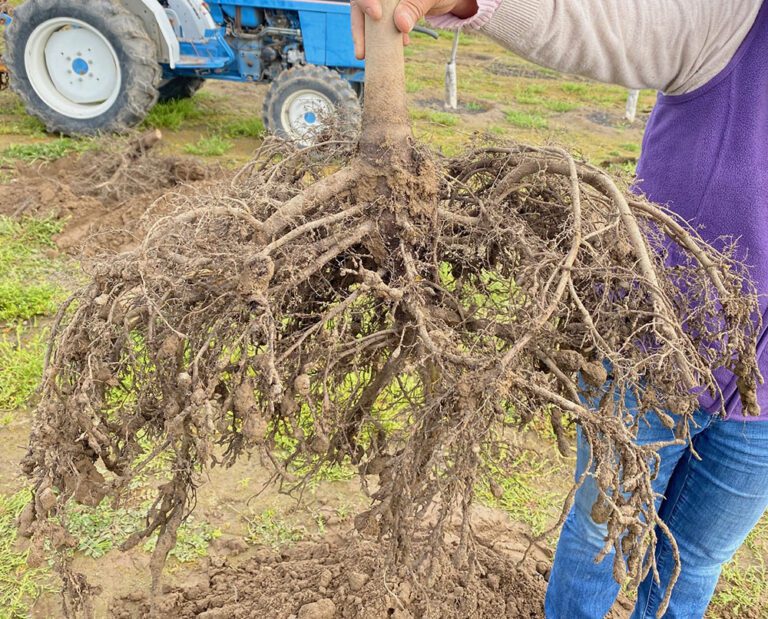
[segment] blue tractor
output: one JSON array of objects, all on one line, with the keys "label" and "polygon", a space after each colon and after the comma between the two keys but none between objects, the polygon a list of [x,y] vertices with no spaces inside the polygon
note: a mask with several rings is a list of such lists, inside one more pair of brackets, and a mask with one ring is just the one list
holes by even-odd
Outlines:
[{"label": "blue tractor", "polygon": [[123,131],[140,123],[157,101],[190,97],[209,79],[271,83],[263,108],[264,125],[274,133],[303,143],[320,128],[326,115],[335,114],[343,128],[355,129],[359,123],[365,64],[355,58],[350,31],[350,3],[344,0],[27,0],[7,19],[5,61],[10,72],[12,88],[19,94],[29,112],[43,121],[49,131],[71,135],[86,135]]}]

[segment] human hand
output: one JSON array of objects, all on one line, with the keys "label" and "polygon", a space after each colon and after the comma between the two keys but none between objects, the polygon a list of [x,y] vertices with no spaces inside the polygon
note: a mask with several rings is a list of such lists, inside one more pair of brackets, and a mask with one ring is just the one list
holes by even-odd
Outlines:
[{"label": "human hand", "polygon": [[[440,15],[451,13],[460,18],[468,18],[476,14],[478,8],[477,0],[401,0],[395,10],[394,15],[395,24],[399,31],[403,33],[403,42],[406,46],[409,42],[409,34],[420,19],[428,15]],[[356,57],[362,60],[365,56],[365,14],[376,21],[382,18],[381,0],[351,0],[352,32]]]}]

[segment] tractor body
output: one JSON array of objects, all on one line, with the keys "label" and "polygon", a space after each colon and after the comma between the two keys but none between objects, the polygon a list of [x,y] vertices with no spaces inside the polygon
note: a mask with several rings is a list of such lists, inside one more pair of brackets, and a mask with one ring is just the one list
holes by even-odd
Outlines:
[{"label": "tractor body", "polygon": [[[165,65],[164,73],[167,78],[179,75],[238,81],[272,81],[283,71],[297,65],[309,64],[331,68],[351,82],[361,83],[364,78],[364,63],[355,59],[350,31],[350,6],[348,2],[293,0],[239,0],[235,3],[209,2],[208,7],[214,28],[205,28],[205,23],[197,22],[198,28],[186,26],[176,11],[167,10],[179,42],[180,52],[179,59],[175,66]],[[186,0],[168,5],[183,5],[189,10],[190,3]]]},{"label": "tractor body", "polygon": [[190,0],[31,0],[14,9],[13,15],[0,14],[6,24],[6,57],[12,86],[22,98],[29,112],[42,120],[51,131],[67,134],[93,134],[110,131],[123,131],[141,122],[156,101],[189,97],[209,79],[272,84],[262,109],[267,129],[304,143],[323,126],[322,118],[332,114],[341,118],[340,126],[353,129],[359,122],[364,63],[355,58],[350,30],[350,3],[345,0],[231,0],[227,2]]}]

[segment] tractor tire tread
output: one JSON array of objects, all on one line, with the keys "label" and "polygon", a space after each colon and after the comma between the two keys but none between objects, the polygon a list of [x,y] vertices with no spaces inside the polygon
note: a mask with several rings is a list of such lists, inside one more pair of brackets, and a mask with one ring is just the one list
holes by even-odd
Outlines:
[{"label": "tractor tire tread", "polygon": [[[157,59],[157,48],[147,33],[141,20],[130,12],[119,3],[109,0],[91,0],[87,3],[82,4],[73,0],[28,0],[14,11],[14,19],[6,30],[6,51],[5,58],[11,74],[11,87],[18,94],[29,113],[39,118],[50,132],[68,135],[94,135],[106,132],[126,132],[141,122],[158,100],[158,85],[161,81],[162,71]],[[130,60],[121,67],[124,71],[122,95],[110,109],[100,116],[86,121],[69,118],[52,110],[37,96],[27,75],[23,56],[29,24],[42,23],[47,19],[39,16],[50,14],[53,19],[57,11],[75,19],[91,18],[99,24],[106,25],[117,39],[124,54]]]},{"label": "tractor tire tread", "polygon": [[345,126],[356,133],[359,129],[361,118],[361,109],[359,99],[352,85],[335,70],[323,66],[307,64],[295,66],[281,73],[271,84],[264,101],[263,108],[263,119],[267,131],[287,138],[279,120],[280,116],[280,110],[276,109],[282,94],[290,90],[292,86],[308,81],[324,84],[333,95],[336,107],[346,113]]}]

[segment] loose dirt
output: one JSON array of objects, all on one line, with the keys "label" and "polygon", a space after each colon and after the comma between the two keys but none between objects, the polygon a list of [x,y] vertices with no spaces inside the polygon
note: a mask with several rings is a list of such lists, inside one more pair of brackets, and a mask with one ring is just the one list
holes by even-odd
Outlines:
[{"label": "loose dirt", "polygon": [[[527,544],[524,533],[500,511],[477,507],[473,516],[479,543],[477,556],[470,570],[456,569],[447,557],[432,564],[432,575],[422,587],[403,569],[388,569],[388,549],[371,536],[359,534],[353,529],[330,534],[320,541],[296,544],[280,552],[264,547],[243,562],[223,556],[212,558],[202,573],[195,574],[186,584],[167,587],[158,607],[159,616],[208,619],[231,619],[261,616],[278,619],[332,619],[337,617],[372,618],[391,617],[478,618],[489,617],[532,618],[543,617],[543,602],[549,565],[543,557],[537,562],[533,557],[518,565]],[[150,606],[143,594],[131,594],[113,604],[109,614],[117,619],[130,619],[147,615]],[[449,542],[458,547],[459,538],[456,534]],[[425,564],[424,574],[431,569]],[[426,548],[426,538],[420,542]]]},{"label": "loose dirt", "polygon": [[67,156],[57,161],[17,165],[13,180],[0,190],[0,215],[16,217],[51,217],[65,221],[63,230],[55,240],[60,250],[72,253],[79,252],[90,254],[107,250],[122,251],[130,248],[143,236],[144,216],[150,208],[155,214],[162,214],[169,191],[185,193],[194,185],[225,174],[220,168],[204,164],[191,158],[157,155],[152,149],[161,137],[153,132],[130,138],[105,140],[86,152]]}]

